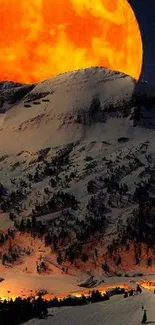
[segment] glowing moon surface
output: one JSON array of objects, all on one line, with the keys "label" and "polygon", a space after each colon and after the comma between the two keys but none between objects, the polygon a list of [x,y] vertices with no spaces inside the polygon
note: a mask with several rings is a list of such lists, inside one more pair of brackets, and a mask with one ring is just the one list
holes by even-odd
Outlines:
[{"label": "glowing moon surface", "polygon": [[34,82],[46,79],[63,72],[93,66],[103,66],[129,74],[138,80],[141,70],[143,53],[141,36],[138,24],[134,13],[127,0],[25,0],[0,0],[0,80],[12,80],[18,82]]}]

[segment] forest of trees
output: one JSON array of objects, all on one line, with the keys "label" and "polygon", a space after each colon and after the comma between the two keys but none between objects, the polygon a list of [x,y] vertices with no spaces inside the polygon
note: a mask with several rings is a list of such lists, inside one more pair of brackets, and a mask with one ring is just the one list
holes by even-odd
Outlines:
[{"label": "forest of trees", "polygon": [[[0,325],[18,325],[28,321],[33,318],[37,318],[42,319],[48,317],[48,313],[48,308],[68,306],[79,306],[84,305],[90,303],[96,303],[96,302],[109,300],[112,295],[123,294],[125,293],[125,290],[117,287],[110,291],[102,294],[97,290],[92,291],[89,296],[81,295],[81,297],[69,296],[62,299],[54,298],[48,301],[43,299],[41,295],[37,298],[31,297],[23,299],[17,298],[13,301],[12,299],[8,301],[6,300],[0,302]],[[49,315],[49,316],[53,316],[53,314]]]}]

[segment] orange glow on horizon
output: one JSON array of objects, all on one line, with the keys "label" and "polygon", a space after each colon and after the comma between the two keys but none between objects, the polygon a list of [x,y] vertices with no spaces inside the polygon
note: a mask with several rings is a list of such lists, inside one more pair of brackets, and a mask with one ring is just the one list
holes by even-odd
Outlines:
[{"label": "orange glow on horizon", "polygon": [[[65,298],[69,295],[76,297],[80,297],[83,295],[87,296],[88,297],[90,296],[92,291],[95,290],[100,290],[98,291],[102,294],[106,293],[106,291],[114,289],[117,287],[126,289],[127,290],[131,290],[132,288],[132,286],[125,283],[121,283],[119,284],[107,285],[100,287],[91,288],[87,289],[82,289],[82,287],[79,291],[71,292],[67,292],[56,294],[46,294],[42,296],[44,298],[42,299],[48,300],[52,299],[56,297],[58,298],[58,300]],[[3,288],[3,293],[1,296],[0,300],[10,300],[10,299],[14,300],[19,297],[24,298],[32,297],[38,298],[34,290],[32,290],[28,292],[23,290],[22,295],[20,291],[18,292],[16,290],[16,293],[11,291],[7,294],[7,289],[4,295],[4,290]]]},{"label": "orange glow on horizon", "polygon": [[134,14],[127,0],[40,0],[0,0],[0,63],[1,68],[0,73],[0,80],[11,80],[21,82],[35,82],[49,78],[55,75],[69,71],[92,66],[102,66],[128,74],[138,79],[141,71],[142,63],[142,42],[139,27]]},{"label": "orange glow on horizon", "polygon": [[143,280],[138,283],[144,288],[150,290],[155,290],[155,281]]}]

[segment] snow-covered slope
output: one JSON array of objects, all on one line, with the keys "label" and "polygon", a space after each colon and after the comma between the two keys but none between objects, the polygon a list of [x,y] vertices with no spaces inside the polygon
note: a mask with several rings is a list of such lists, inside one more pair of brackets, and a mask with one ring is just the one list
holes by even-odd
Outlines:
[{"label": "snow-covered slope", "polygon": [[[93,122],[103,122],[106,117],[102,112],[107,110],[112,106],[120,110],[131,101],[135,86],[135,80],[129,76],[100,67],[91,67],[93,68],[83,69],[63,74],[51,79],[38,84],[25,96],[10,109],[6,114],[4,123],[0,130],[0,147],[2,151],[23,150],[37,150],[50,145],[62,145],[74,141],[81,140],[85,135],[85,133]],[[93,99],[98,100],[97,110],[92,104]],[[24,91],[27,90],[27,86],[23,86]],[[34,87],[30,85],[29,87]]]},{"label": "snow-covered slope", "polygon": [[[147,310],[148,320],[146,324],[151,324],[155,323],[154,306],[154,296],[152,292],[147,292],[143,294],[131,297],[125,299],[122,297],[116,296],[111,298],[110,301],[100,302],[102,303],[91,304],[86,306],[61,308],[58,310],[54,310],[53,315],[55,316],[51,317],[50,316],[45,320],[40,320],[34,319],[24,324],[25,325],[43,325],[45,324],[50,325],[54,324],[55,325],[104,325],[120,325],[124,324],[133,325],[137,325],[141,324],[142,316],[143,316],[142,305],[144,305]],[[49,310],[49,314],[52,314],[52,310]]]},{"label": "snow-covered slope", "polygon": [[[22,87],[20,100],[16,102],[6,114],[5,120],[0,130],[0,145],[1,151],[6,152],[20,150],[31,150],[35,151],[47,146],[62,145],[70,142],[85,139],[87,136],[95,139],[101,136],[104,138],[108,128],[110,134],[113,128],[115,121],[107,125],[101,123],[105,122],[109,117],[113,116],[118,117],[129,113],[136,100],[153,95],[155,98],[155,92],[145,83],[137,83],[134,79],[129,76],[100,67],[91,67],[93,68],[83,69],[63,74],[49,80],[40,83],[36,85],[24,86]],[[122,130],[122,124],[117,122],[116,130]],[[128,132],[131,132],[130,125],[127,125]],[[98,135],[98,129],[103,130]],[[96,128],[97,123],[101,124]],[[24,92],[28,92],[27,96]]]},{"label": "snow-covered slope", "polygon": [[[69,265],[69,274],[73,276],[78,273],[83,273],[88,277],[92,275],[101,277],[104,273],[102,266],[105,261],[104,253],[113,240],[118,238],[118,234],[122,229],[126,229],[126,222],[133,214],[138,205],[136,187],[147,185],[147,195],[154,198],[154,192],[155,181],[154,177],[155,155],[154,143],[155,135],[155,116],[154,112],[155,94],[154,88],[145,83],[135,81],[129,76],[100,67],[93,67],[63,74],[35,85],[30,85],[29,89],[23,84],[24,93],[20,93],[21,97],[15,96],[15,102],[8,106],[5,114],[1,114],[0,141],[0,181],[8,191],[7,196],[1,199],[1,208],[7,214],[0,214],[0,228],[7,231],[8,226],[12,227],[14,223],[8,219],[9,212],[13,212],[19,224],[22,219],[27,223],[27,217],[30,221],[34,212],[38,221],[42,222],[50,236],[54,234],[58,237],[58,247],[51,251],[52,243],[45,247],[44,236],[39,239],[42,243],[36,244],[31,238],[31,232],[25,234],[17,232],[12,242],[15,247],[20,245],[19,265],[14,264],[13,277],[20,273],[40,278],[36,270],[36,263],[39,259],[38,247],[42,246],[43,251],[42,258],[46,260],[52,259],[56,265],[59,250],[66,254],[68,247],[80,242],[82,246],[82,251],[76,259],[75,263]],[[122,260],[120,266],[116,265],[116,256],[108,257],[111,275],[120,270],[124,273],[130,271],[146,271],[146,247],[143,252],[140,265],[135,263],[134,249],[131,244],[130,253],[125,249],[121,251]],[[13,89],[11,85],[6,84],[1,86],[3,93],[9,86],[11,97]],[[0,249],[0,251],[8,253],[8,240]],[[49,265],[48,275],[55,277],[55,269]],[[24,250],[26,244],[31,250],[31,256],[27,255]],[[155,263],[152,251],[153,266],[147,272],[155,269]],[[1,266],[0,271],[6,273],[6,266]],[[63,234],[67,231],[68,236],[62,239]],[[67,261],[63,261],[61,268],[66,265]],[[12,269],[7,277],[11,279]]]}]

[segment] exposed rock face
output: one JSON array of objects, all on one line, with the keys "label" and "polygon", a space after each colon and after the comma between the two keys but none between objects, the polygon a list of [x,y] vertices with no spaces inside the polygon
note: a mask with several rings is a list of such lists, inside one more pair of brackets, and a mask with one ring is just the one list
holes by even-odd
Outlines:
[{"label": "exposed rock face", "polygon": [[17,103],[19,103],[27,93],[28,93],[33,89],[35,85],[26,85],[18,83],[8,82],[0,82],[0,113],[4,113],[5,112],[11,107]]}]

